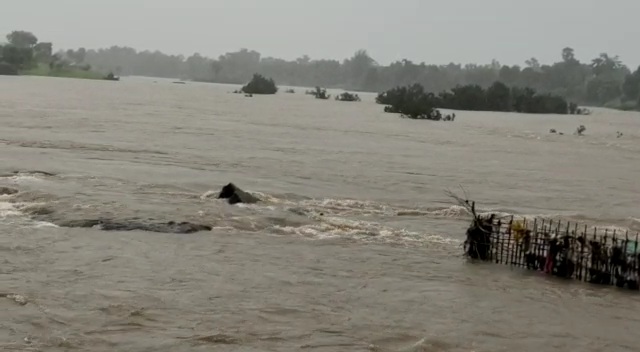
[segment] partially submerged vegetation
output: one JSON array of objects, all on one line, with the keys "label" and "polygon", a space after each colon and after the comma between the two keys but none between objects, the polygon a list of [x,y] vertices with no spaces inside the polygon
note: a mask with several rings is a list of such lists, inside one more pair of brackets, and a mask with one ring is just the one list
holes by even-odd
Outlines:
[{"label": "partially submerged vegetation", "polygon": [[273,79],[267,78],[259,74],[254,74],[252,80],[246,85],[242,87],[241,92],[248,94],[261,94],[268,95],[277,93],[278,89]]},{"label": "partially submerged vegetation", "polygon": [[330,59],[313,59],[305,55],[292,61],[263,56],[257,51],[246,49],[226,53],[216,58],[208,58],[198,54],[187,57],[166,54],[156,51],[138,51],[129,47],[114,47],[86,51],[86,62],[104,72],[111,71],[124,74],[172,78],[181,77],[199,81],[234,84],[243,84],[250,80],[253,72],[259,72],[285,85],[309,87],[317,85],[328,88],[338,88],[355,91],[380,92],[395,87],[419,83],[429,92],[447,91],[457,86],[477,85],[487,90],[496,80],[510,87],[529,87],[542,94],[551,94],[583,105],[630,109],[637,109],[640,96],[640,68],[628,68],[617,56],[604,53],[587,60],[580,60],[572,48],[559,49],[558,61],[543,64],[533,57],[518,65],[505,65],[495,60],[485,64],[469,63],[452,63],[440,65],[412,61],[407,58],[384,65],[379,64],[364,50],[358,50],[350,57],[338,60]]},{"label": "partially submerged vegetation", "polygon": [[305,94],[311,95],[315,96],[316,99],[326,100],[330,99],[331,95],[327,93],[326,89],[318,86],[317,87],[316,85],[315,90],[307,90]]},{"label": "partially submerged vegetation", "polygon": [[[116,76],[112,73],[111,72],[105,76],[104,77],[105,80],[114,81],[119,81],[120,79],[120,78]],[[175,84],[184,84],[184,82],[172,82]]]},{"label": "partially submerged vegetation", "polygon": [[80,50],[76,51],[70,50],[66,52],[60,51],[54,54],[52,42],[39,42],[37,37],[33,33],[25,31],[14,31],[7,35],[8,44],[0,45],[0,75],[20,75],[43,76],[88,79],[106,79],[104,75],[98,72],[92,70],[92,66],[84,62],[86,55],[86,51]]},{"label": "partially submerged vegetation", "polygon": [[379,94],[376,99],[377,103],[385,105],[384,112],[397,113],[410,118],[419,119],[439,120],[441,116],[437,108],[457,110],[511,112],[545,114],[571,114],[581,113],[586,111],[578,108],[576,104],[569,104],[564,98],[548,94],[540,94],[531,88],[508,87],[500,82],[495,82],[486,90],[477,85],[458,86],[448,91],[441,92],[437,96],[433,93],[427,93],[422,85],[418,84],[402,87],[397,87]]},{"label": "partially submerged vegetation", "polygon": [[415,119],[420,119],[435,120],[439,113],[436,109],[438,103],[436,97],[431,93],[425,93],[424,88],[419,84],[415,84],[405,87],[398,87],[379,94],[376,100],[377,103],[385,105],[384,111],[390,113],[396,113],[400,114],[404,117]]},{"label": "partially submerged vegetation", "polygon": [[[590,60],[580,61],[572,48],[567,47],[561,50],[561,60],[545,65],[533,57],[521,65],[502,65],[496,59],[487,64],[458,64],[436,65],[404,59],[386,65],[380,65],[364,50],[359,50],[344,60],[311,59],[308,55],[290,61],[264,56],[253,50],[244,49],[224,54],[217,58],[208,58],[196,53],[188,57],[164,54],[158,51],[138,51],[132,48],[115,46],[96,50],[79,49],[54,52],[52,43],[39,41],[35,35],[26,31],[14,31],[7,36],[8,44],[0,44],[0,75],[31,74],[51,76],[103,79],[107,73],[186,79],[207,82],[242,84],[250,80],[253,72],[258,72],[281,83],[294,86],[318,85],[323,87],[372,92],[386,91],[391,88],[419,83],[428,92],[451,91],[463,86],[471,91],[477,87],[488,92],[496,80],[509,87],[528,87],[536,92],[537,98],[546,102],[535,101],[527,108],[524,102],[520,110],[534,110],[543,105],[556,105],[542,110],[561,109],[561,102],[548,97],[558,97],[583,105],[598,106],[626,110],[640,110],[640,67],[634,70],[624,65],[618,56],[602,53]],[[321,99],[328,98],[329,94],[316,96]],[[497,104],[496,109],[505,109],[504,105]],[[517,94],[526,97],[528,92],[521,92]],[[452,105],[467,104],[459,101]],[[491,105],[485,109],[495,109]],[[86,72],[99,72],[94,75]]]},{"label": "partially submerged vegetation", "polygon": [[352,102],[357,102],[361,101],[361,98],[357,94],[346,92],[344,92],[336,96],[335,100],[339,101]]}]

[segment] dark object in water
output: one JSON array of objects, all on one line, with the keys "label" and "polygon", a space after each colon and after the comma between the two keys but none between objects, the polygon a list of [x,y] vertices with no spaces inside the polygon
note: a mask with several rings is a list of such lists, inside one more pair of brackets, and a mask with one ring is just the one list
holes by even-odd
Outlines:
[{"label": "dark object in water", "polygon": [[466,243],[467,247],[466,254],[471,258],[485,261],[491,259],[491,242],[492,226],[494,217],[493,213],[487,218],[476,217],[471,225],[467,230],[467,238]]},{"label": "dark object in water", "polygon": [[116,76],[111,72],[103,78],[104,80],[115,81],[119,81],[120,79],[121,78]]},{"label": "dark object in water", "polygon": [[187,234],[202,231],[212,231],[212,226],[198,224],[187,222],[182,222],[178,223],[173,221],[165,222],[145,222],[133,220],[121,220],[99,219],[86,219],[82,220],[65,221],[56,224],[62,227],[77,228],[87,228],[98,227],[104,231],[134,231],[136,230],[163,233]]},{"label": "dark object in water", "polygon": [[227,199],[229,204],[245,203],[249,204],[258,203],[259,199],[244,191],[239,188],[232,183],[230,183],[223,187],[218,196],[218,199]]},{"label": "dark object in water", "polygon": [[343,92],[335,97],[335,100],[339,101],[350,102],[359,102],[362,100],[361,99],[358,95],[358,94],[346,92]]},{"label": "dark object in water", "polygon": [[467,207],[474,216],[473,222],[467,231],[465,256],[484,261],[489,261],[541,272],[564,279],[573,279],[594,284],[614,286],[634,291],[640,290],[640,233],[632,235],[628,232],[619,233],[615,230],[592,228],[573,223],[541,219],[514,221],[513,216],[507,221],[480,218],[476,215],[474,204],[463,200],[461,204]]},{"label": "dark object in water", "polygon": [[24,171],[13,171],[9,173],[4,174],[0,174],[0,177],[8,177],[17,176],[22,174],[31,175],[37,175],[49,177],[56,176],[56,174],[48,172],[36,170],[28,170]]},{"label": "dark object in water", "polygon": [[18,193],[18,190],[12,188],[4,187],[0,187],[0,195],[12,195]]},{"label": "dark object in water", "polygon": [[175,81],[171,83],[175,84],[186,84],[186,82],[182,81]]},{"label": "dark object in water", "polygon": [[485,261],[492,259],[492,255],[491,250],[492,246],[491,241],[491,236],[493,232],[493,222],[496,215],[492,214],[488,217],[484,218],[477,214],[475,208],[475,202],[471,202],[464,200],[458,199],[461,203],[473,216],[473,220],[466,233],[467,237],[465,241],[465,254],[472,259],[477,259]]}]

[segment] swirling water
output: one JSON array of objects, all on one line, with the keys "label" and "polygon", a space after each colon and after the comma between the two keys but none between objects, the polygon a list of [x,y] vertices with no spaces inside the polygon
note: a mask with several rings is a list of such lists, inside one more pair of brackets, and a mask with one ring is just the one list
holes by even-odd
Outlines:
[{"label": "swirling water", "polygon": [[[640,341],[634,334],[639,327],[640,296],[613,289],[562,281],[502,266],[470,264],[460,257],[468,216],[443,191],[463,186],[484,211],[575,220],[599,225],[639,230],[640,114],[597,109],[589,116],[544,116],[481,112],[458,112],[454,123],[406,120],[383,112],[368,93],[360,104],[317,100],[302,93],[247,97],[228,93],[238,87],[191,83],[179,86],[160,79],[132,78],[117,82],[25,77],[0,77],[0,185],[19,192],[0,196],[0,349],[21,351],[296,351],[637,351]],[[55,226],[63,221],[103,218],[195,222],[211,226],[214,230],[187,234],[116,232]],[[260,204],[232,206],[214,198],[216,190],[231,181],[263,198]],[[571,134],[581,123],[587,127],[584,137]],[[551,127],[566,134],[549,134]]]}]

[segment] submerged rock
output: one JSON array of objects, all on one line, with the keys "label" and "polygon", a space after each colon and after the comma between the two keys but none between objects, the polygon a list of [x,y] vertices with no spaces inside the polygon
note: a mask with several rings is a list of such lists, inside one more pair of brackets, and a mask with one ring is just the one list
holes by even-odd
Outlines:
[{"label": "submerged rock", "polygon": [[0,195],[12,195],[18,193],[18,190],[12,188],[4,187],[0,187]]},{"label": "submerged rock", "polygon": [[13,171],[9,173],[0,174],[0,177],[10,177],[22,175],[33,175],[44,176],[49,177],[56,176],[56,174],[48,172],[36,170],[29,170],[25,171]]},{"label": "submerged rock", "polygon": [[244,191],[236,186],[232,182],[223,187],[218,196],[218,199],[227,199],[229,204],[245,203],[250,204],[256,203],[260,201],[258,198]]},{"label": "submerged rock", "polygon": [[208,225],[197,224],[188,222],[176,222],[172,221],[166,222],[144,222],[132,220],[89,219],[73,220],[60,222],[55,224],[62,227],[75,228],[90,228],[97,227],[104,231],[135,231],[135,230],[152,232],[165,233],[187,234],[202,231],[211,231],[212,227]]}]

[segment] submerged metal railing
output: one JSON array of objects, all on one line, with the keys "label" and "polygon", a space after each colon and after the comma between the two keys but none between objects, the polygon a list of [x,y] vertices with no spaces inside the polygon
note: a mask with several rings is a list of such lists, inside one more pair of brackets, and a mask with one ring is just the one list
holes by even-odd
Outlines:
[{"label": "submerged metal railing", "polygon": [[604,229],[568,222],[539,219],[527,220],[516,220],[512,217],[506,221],[491,218],[483,220],[479,225],[472,225],[467,233],[466,255],[475,259],[540,271],[559,277],[603,285],[612,285],[638,291],[640,273],[639,234],[626,231],[622,233],[618,230]]}]

